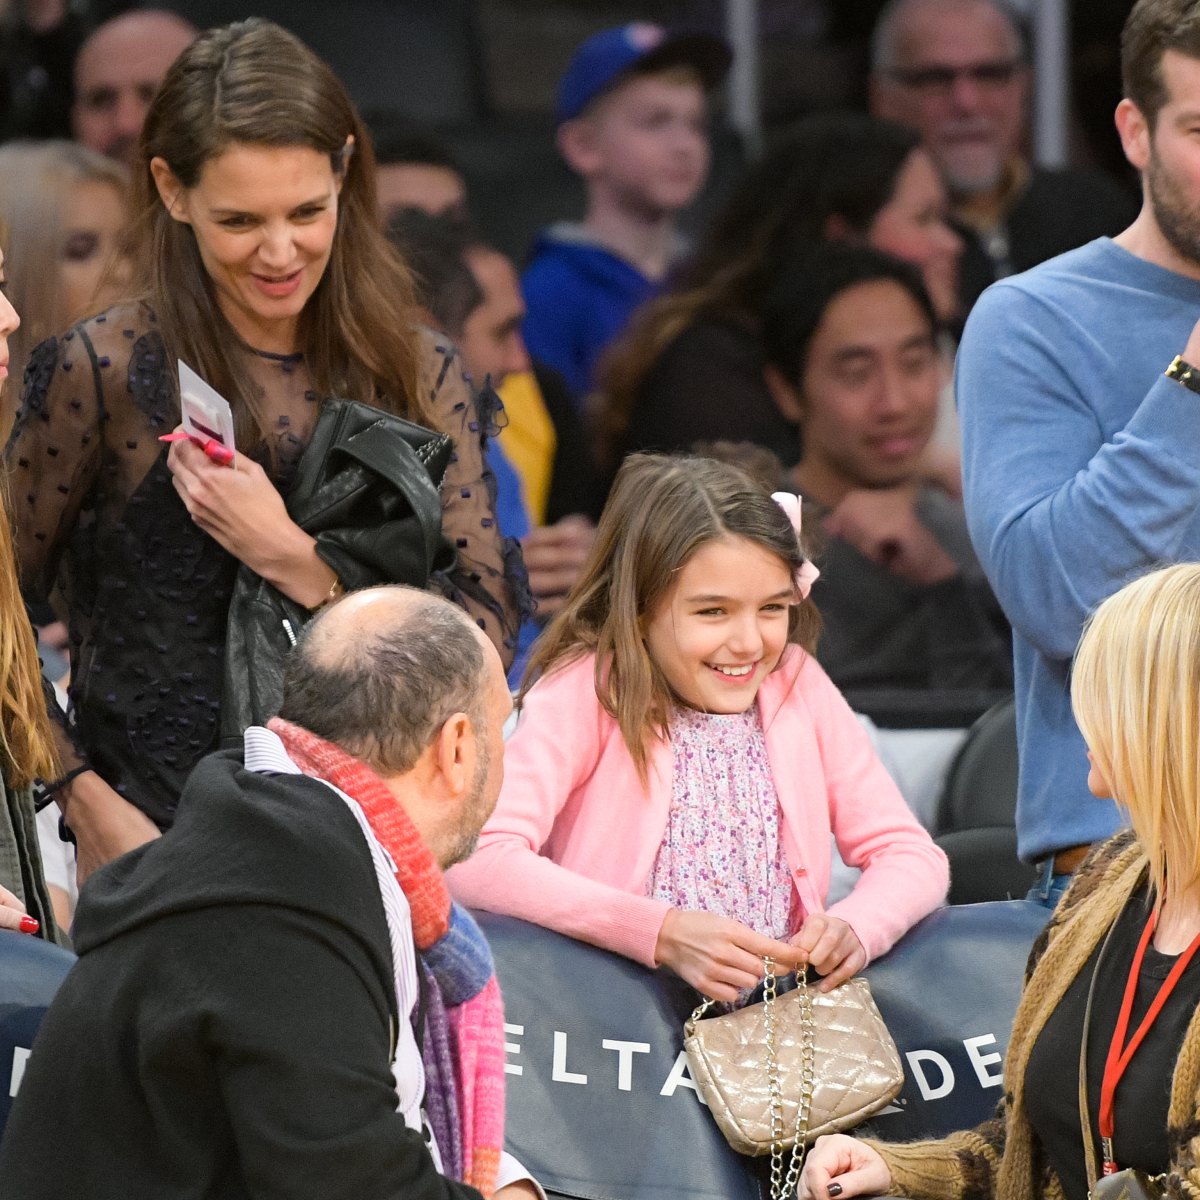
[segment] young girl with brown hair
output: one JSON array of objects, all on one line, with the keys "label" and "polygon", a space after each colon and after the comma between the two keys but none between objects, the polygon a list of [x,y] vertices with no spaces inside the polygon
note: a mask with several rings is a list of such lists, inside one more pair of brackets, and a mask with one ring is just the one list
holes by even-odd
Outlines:
[{"label": "young girl with brown hair", "polygon": [[[634,455],[623,465],[599,527],[593,554],[567,604],[548,628],[532,660],[518,727],[507,746],[503,792],[472,859],[450,871],[451,888],[468,905],[516,915],[654,966],[664,963],[709,996],[730,1001],[761,978],[763,954],[791,966],[811,962],[829,989],[859,970],[944,899],[948,877],[945,857],[909,811],[849,708],[811,654],[820,621],[807,593],[814,573],[799,543],[797,497],[776,501],[737,468],[707,459]],[[827,909],[831,831],[845,861],[863,870],[850,896]]]}]

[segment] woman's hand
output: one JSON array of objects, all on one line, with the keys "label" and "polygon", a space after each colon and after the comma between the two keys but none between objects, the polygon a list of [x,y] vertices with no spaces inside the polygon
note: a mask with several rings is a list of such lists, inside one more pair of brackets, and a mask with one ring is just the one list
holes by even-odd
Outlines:
[{"label": "woman's hand", "polygon": [[892,1176],[886,1164],[877,1151],[849,1136],[836,1134],[818,1137],[808,1152],[798,1189],[798,1200],[833,1200],[838,1197],[887,1194],[892,1188]]},{"label": "woman's hand", "polygon": [[87,771],[78,776],[57,795],[65,820],[76,840],[77,860],[77,880],[80,887],[92,872],[121,855],[161,835],[156,825],[138,809],[123,798],[93,771]]},{"label": "woman's hand", "polygon": [[735,920],[697,911],[672,909],[663,921],[656,947],[656,961],[669,967],[704,995],[715,1000],[735,1001],[740,991],[753,987],[762,980],[764,973],[762,957],[769,956],[782,966],[781,974],[789,972],[808,960],[797,947],[760,935]]},{"label": "woman's hand", "polygon": [[27,915],[25,906],[19,898],[5,887],[0,886],[0,928],[28,934],[37,934],[39,927],[39,921]]},{"label": "woman's hand", "polygon": [[287,536],[286,526],[296,528],[288,516],[282,497],[260,465],[238,452],[231,467],[215,463],[190,438],[171,443],[167,459],[174,486],[194,522],[233,555],[257,571],[259,564],[273,557],[282,538]]},{"label": "woman's hand", "polygon": [[798,933],[790,941],[804,955],[800,962],[809,964],[824,976],[818,985],[818,991],[827,992],[849,979],[865,967],[867,960],[866,952],[854,931],[844,920],[821,913],[814,913],[807,918]]},{"label": "woman's hand", "polygon": [[335,578],[331,569],[315,552],[315,541],[289,518],[283,498],[260,465],[238,452],[231,467],[212,462],[198,445],[185,438],[170,445],[167,461],[177,491],[193,521],[235,557],[302,606],[315,607],[328,596]]}]

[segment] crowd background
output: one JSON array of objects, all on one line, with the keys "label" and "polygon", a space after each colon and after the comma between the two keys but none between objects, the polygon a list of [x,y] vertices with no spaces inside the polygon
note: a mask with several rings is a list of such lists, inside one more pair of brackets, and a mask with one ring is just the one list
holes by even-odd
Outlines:
[{"label": "crowd background", "polygon": [[[1115,665],[1162,654],[1159,628],[1193,639],[1196,567],[1180,564],[1188,608],[1146,617],[1147,653],[1121,641],[1141,629],[1111,594],[1150,565],[1199,555],[1200,205],[1194,204],[1200,21],[1185,0],[1140,0],[1121,35],[1125,95],[1105,133],[1116,94],[1115,36],[1128,4],[1075,11],[1069,161],[1037,162],[1031,133],[1036,0],[803,0],[759,5],[762,137],[734,118],[743,39],[722,38],[736,5],[367,4],[256,9],[264,22],[228,4],[182,4],[177,10],[12,0],[0,10],[0,224],[11,292],[0,306],[0,375],[25,372],[1,422],[22,598],[41,629],[47,680],[63,685],[50,650],[70,649],[60,775],[33,764],[62,809],[61,835],[41,829],[57,923],[70,929],[71,883],[99,870],[72,929],[86,968],[96,897],[132,862],[169,862],[196,812],[184,777],[215,743],[229,585],[238,562],[311,614],[371,618],[365,575],[327,558],[290,515],[297,464],[329,402],[346,395],[447,431],[447,472],[439,484],[445,545],[409,582],[445,592],[462,641],[482,647],[487,721],[468,704],[422,750],[464,802],[455,822],[386,775],[424,843],[422,886],[450,867],[448,901],[524,917],[653,967],[664,965],[709,997],[738,1003],[754,987],[762,958],[815,968],[825,991],[888,949],[942,900],[952,864],[897,754],[919,762],[936,789],[950,752],[978,714],[1016,700],[1015,847],[1040,880],[1028,894],[1051,909],[1069,887],[1048,934],[1077,982],[1098,886],[1111,929],[1130,933],[1150,904],[1119,1022],[1127,1019],[1148,943],[1183,954],[1145,1022],[1152,1021],[1200,947],[1194,782],[1126,776],[1124,762],[1163,763],[1161,746],[1122,757],[1141,725],[1165,723],[1127,697],[1118,731],[1095,721],[1078,633],[1093,620]],[[1082,1197],[1093,1172],[1018,1070],[996,1195]],[[238,474],[206,460],[172,424],[177,353],[234,402]],[[382,709],[351,723],[355,686],[282,727],[277,748],[302,775],[349,780],[360,764],[339,760],[331,778],[318,725],[328,712],[369,732]],[[1106,1167],[1126,1162],[1194,1170],[1176,1135],[1195,1080],[1178,1073],[1144,1161],[1104,1132]],[[498,1122],[481,1121],[447,1173],[490,1190]],[[829,1196],[858,1194],[860,1161],[844,1148],[826,1153]],[[1200,970],[1176,997],[1168,1059],[1192,1029]],[[946,1194],[886,1159],[870,1186]],[[421,1042],[419,980],[396,977],[396,1006]],[[404,1124],[415,1134],[424,1104],[454,1101],[423,1071]],[[287,105],[310,98],[287,73],[304,65],[320,83],[311,129]],[[422,944],[383,893],[392,955]],[[0,909],[33,908],[31,887],[3,891]],[[1129,815],[1141,848],[1106,840]],[[1196,721],[1179,715],[1169,679],[1159,690],[1190,738]],[[79,865],[53,863],[61,841],[78,843]],[[511,699],[520,718],[497,771]],[[523,1172],[497,1196],[534,1196]]]},{"label": "crowd background", "polygon": [[[343,76],[354,99],[378,134],[389,122],[411,123],[436,132],[453,153],[469,183],[475,217],[495,246],[521,262],[540,227],[582,208],[582,189],[554,149],[554,107],[557,82],[576,45],[596,31],[637,19],[722,32],[726,7],[718,0],[452,0],[434,5],[417,0],[349,0],[336,17],[314,0],[245,4],[238,0],[184,0],[157,6],[178,11],[200,28],[254,14],[277,20],[307,40]],[[763,123],[767,133],[815,111],[866,107],[870,33],[884,0],[763,0],[758,4]],[[6,0],[0,7],[5,50],[0,56],[0,136],[69,136],[70,73],[73,54],[88,27],[133,5],[111,0]],[[1111,115],[1120,94],[1117,43],[1130,0],[1071,0],[1070,159],[1103,167],[1137,187],[1113,132]],[[696,233],[732,186],[746,152],[717,119],[713,177],[699,201],[684,217],[685,228]],[[399,56],[406,64],[401,77],[392,69]]]}]

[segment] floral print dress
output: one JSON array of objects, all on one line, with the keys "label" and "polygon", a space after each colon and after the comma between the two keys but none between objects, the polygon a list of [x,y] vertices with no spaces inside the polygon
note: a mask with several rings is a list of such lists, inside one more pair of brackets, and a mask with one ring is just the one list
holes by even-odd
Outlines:
[{"label": "floral print dress", "polygon": [[731,715],[705,713],[680,707],[674,711],[670,729],[674,763],[673,790],[666,830],[647,884],[647,894],[680,909],[698,910],[736,920],[763,935],[786,940],[798,926],[798,903],[780,833],[780,806],[769,763],[761,716],[756,704],[743,713]]}]

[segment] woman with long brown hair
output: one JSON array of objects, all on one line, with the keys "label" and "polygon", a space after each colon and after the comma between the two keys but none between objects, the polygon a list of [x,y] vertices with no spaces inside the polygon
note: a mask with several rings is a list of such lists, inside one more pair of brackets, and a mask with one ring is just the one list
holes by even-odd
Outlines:
[{"label": "woman with long brown hair", "polygon": [[[466,608],[508,657],[520,616],[513,554],[496,527],[485,446],[491,419],[465,381],[452,345],[420,329],[408,271],[380,232],[375,214],[374,160],[368,136],[344,89],[328,67],[290,33],[256,18],[202,34],[171,67],[147,115],[135,174],[134,297],[35,350],[8,459],[18,506],[18,548],[24,593],[40,597],[57,583],[69,609],[74,719],[60,798],[79,844],[81,874],[168,826],[189,768],[218,742],[227,613],[236,573],[243,563],[290,599],[311,609],[338,595],[343,584],[285,509],[285,496],[326,398],[361,400],[452,435],[455,449],[442,486],[443,529],[456,557],[428,583]],[[239,450],[231,471],[185,441],[165,452],[157,440],[180,423],[176,360],[185,361],[232,404]]]},{"label": "woman with long brown hair", "polygon": [[[46,706],[34,638],[19,589],[7,503],[0,503],[0,738],[4,739],[0,755],[0,927],[54,938],[56,929],[40,861],[31,788],[35,778],[51,778],[58,773],[58,759]],[[4,255],[0,252],[0,393],[8,374],[10,336],[16,331],[21,321],[5,293]],[[8,240],[0,224],[0,243]],[[0,501],[7,500],[0,488]]]}]

